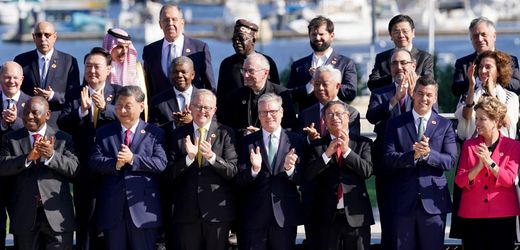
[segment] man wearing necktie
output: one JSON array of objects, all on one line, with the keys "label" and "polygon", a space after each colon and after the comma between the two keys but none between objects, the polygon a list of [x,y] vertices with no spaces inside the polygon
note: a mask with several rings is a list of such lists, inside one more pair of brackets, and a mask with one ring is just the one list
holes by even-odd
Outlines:
[{"label": "man wearing necktie", "polygon": [[111,71],[111,65],[112,59],[110,54],[104,49],[99,47],[95,47],[85,56],[84,65],[84,78],[85,85],[75,87],[67,92],[63,109],[58,119],[57,123],[59,128],[73,136],[74,143],[77,155],[80,161],[81,166],[78,174],[74,182],[74,200],[76,207],[76,214],[78,223],[76,233],[76,243],[82,250],[99,249],[101,246],[101,241],[95,237],[98,235],[93,214],[94,214],[95,196],[99,187],[99,176],[94,175],[87,166],[90,159],[95,139],[96,129],[113,122],[117,120],[115,113],[115,106],[116,94],[120,87],[119,85],[112,85],[106,81]]},{"label": "man wearing necktie", "polygon": [[438,115],[432,108],[437,101],[438,86],[433,78],[425,76],[418,78],[413,94],[413,110],[388,120],[384,148],[384,159],[386,163],[382,172],[388,179],[386,194],[393,201],[387,204],[390,227],[385,233],[389,234],[390,243],[384,249],[413,250],[411,249],[434,250],[442,249],[444,245],[444,233],[447,213],[451,212],[451,198],[446,177],[444,173],[451,170],[457,158],[457,148],[455,140],[455,134],[451,121]]},{"label": "man wearing necktie", "polygon": [[10,231],[14,236],[15,249],[32,250],[42,248],[47,249],[72,249],[73,243],[73,232],[75,225],[74,211],[69,182],[77,173],[79,166],[79,161],[75,155],[71,136],[48,125],[47,122],[51,115],[47,101],[43,97],[35,96],[26,102],[23,109],[24,128],[18,129],[3,136],[0,154],[0,176],[9,176],[11,180],[12,195],[9,206]]},{"label": "man wearing necktie", "polygon": [[192,121],[192,115],[190,111],[189,106],[192,96],[192,94],[197,88],[191,84],[195,76],[193,61],[189,57],[181,56],[174,59],[170,67],[170,72],[169,77],[171,85],[171,88],[157,95],[152,99],[149,120],[148,122],[161,126],[173,120],[173,125],[177,127],[188,124]]},{"label": "man wearing necktie", "polygon": [[159,176],[166,167],[167,161],[163,145],[164,141],[164,132],[159,128],[141,120],[140,116],[144,109],[144,94],[139,86],[124,86],[117,92],[115,110],[118,121],[99,128],[96,133],[96,139],[92,155],[89,164],[90,169],[93,173],[101,175],[100,185],[98,189],[96,204],[97,225],[103,232],[105,240],[104,248],[110,250],[151,250],[156,248],[156,244],[158,229],[161,225],[161,212],[159,188]]},{"label": "man wearing necktie", "polygon": [[313,193],[310,216],[313,227],[315,227],[313,245],[318,250],[370,249],[370,225],[374,224],[372,209],[364,180],[372,175],[371,148],[371,140],[365,137],[349,133],[349,120],[348,105],[338,100],[328,102],[324,107],[323,112],[329,134],[311,142],[310,158],[305,170],[305,176],[308,181],[314,181],[315,189]]},{"label": "man wearing necktie", "polygon": [[306,143],[304,137],[296,133],[287,130],[281,126],[284,113],[282,105],[282,98],[274,93],[262,94],[258,100],[258,117],[261,125],[261,129],[243,138],[239,162],[239,173],[235,179],[242,192],[238,239],[240,248],[252,250],[259,249],[270,249],[274,250],[289,249],[294,249],[297,226],[303,224],[303,214],[301,201],[297,186],[301,181]]},{"label": "man wearing necktie", "polygon": [[168,150],[167,188],[174,191],[167,193],[172,196],[165,199],[171,199],[169,211],[173,211],[169,222],[172,229],[171,235],[166,235],[169,249],[200,250],[221,250],[228,249],[228,238],[231,222],[236,219],[236,211],[232,188],[232,180],[237,172],[237,157],[233,130],[214,121],[213,117],[216,111],[216,97],[210,90],[200,89],[194,91],[190,105],[190,110],[194,121],[174,130],[171,126],[165,128],[167,136]]}]

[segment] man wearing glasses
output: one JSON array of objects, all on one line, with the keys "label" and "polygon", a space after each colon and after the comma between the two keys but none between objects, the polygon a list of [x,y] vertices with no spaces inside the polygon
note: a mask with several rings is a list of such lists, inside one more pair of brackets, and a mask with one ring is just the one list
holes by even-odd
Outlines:
[{"label": "man wearing glasses", "polygon": [[282,119],[285,115],[281,97],[273,93],[268,93],[261,96],[258,101],[258,118],[261,124],[261,129],[245,137],[242,142],[239,163],[239,173],[236,178],[237,183],[243,192],[241,203],[240,222],[241,226],[238,236],[240,248],[253,250],[268,249],[275,250],[294,249],[297,227],[303,223],[303,212],[299,194],[297,188],[301,180],[304,153],[307,145],[303,137],[298,134],[288,131],[282,127]]},{"label": "man wearing glasses", "polygon": [[16,56],[13,60],[22,66],[24,73],[24,78],[21,89],[26,94],[32,96],[43,96],[49,103],[50,109],[52,112],[51,118],[48,122],[49,125],[57,128],[56,121],[60,113],[65,100],[65,93],[74,87],[80,85],[79,70],[76,58],[68,54],[55,49],[54,46],[58,36],[52,24],[43,20],[35,25],[32,36],[36,49]]},{"label": "man wearing glasses", "polygon": [[193,117],[193,122],[173,130],[171,126],[166,128],[166,133],[168,165],[166,172],[169,181],[168,188],[173,191],[170,197],[164,197],[172,200],[173,204],[169,211],[173,211],[170,222],[173,229],[171,235],[166,235],[174,249],[211,250],[223,250],[228,249],[228,236],[231,223],[235,219],[236,213],[231,181],[237,172],[237,153],[235,147],[235,139],[233,130],[214,121],[213,117],[216,111],[216,97],[210,90],[201,89],[194,91],[189,107]]},{"label": "man wearing glasses", "polygon": [[376,55],[375,63],[367,83],[368,87],[371,91],[380,87],[391,84],[392,75],[391,74],[391,58],[394,49],[405,49],[409,51],[416,63],[415,71],[418,76],[430,75],[433,76],[433,57],[427,52],[417,49],[412,43],[415,36],[415,28],[413,20],[409,16],[400,14],[392,18],[389,23],[388,28],[389,34],[395,46],[395,48],[387,50]]},{"label": "man wearing glasses", "polygon": [[244,86],[234,91],[230,94],[225,106],[224,117],[218,117],[219,121],[237,130],[237,136],[246,135],[260,130],[260,120],[258,116],[257,106],[259,97],[264,94],[269,93],[274,93],[281,96],[283,103],[282,105],[284,114],[281,122],[282,127],[294,129],[298,126],[291,96],[288,90],[284,87],[277,84],[274,84],[267,79],[269,74],[270,69],[268,60],[262,55],[258,53],[253,53],[247,57],[244,63],[242,71],[244,82]]},{"label": "man wearing glasses", "polygon": [[374,224],[372,209],[364,180],[372,175],[371,149],[371,140],[357,135],[349,135],[348,130],[349,118],[348,105],[338,100],[328,102],[325,106],[323,112],[329,134],[312,142],[310,158],[305,170],[305,180],[315,182],[315,188],[311,216],[317,229],[318,249],[337,250],[349,249],[364,250],[370,249],[370,225]]}]

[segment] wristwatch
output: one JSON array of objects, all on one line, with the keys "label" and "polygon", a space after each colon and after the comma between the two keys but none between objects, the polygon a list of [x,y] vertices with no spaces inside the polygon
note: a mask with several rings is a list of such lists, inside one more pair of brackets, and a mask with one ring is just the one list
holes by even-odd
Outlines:
[{"label": "wristwatch", "polygon": [[465,107],[466,105],[466,108],[472,108],[475,104],[474,100],[472,103],[466,103]]},{"label": "wristwatch", "polygon": [[496,163],[494,162],[493,162],[489,165],[490,169],[494,169],[496,167]]}]

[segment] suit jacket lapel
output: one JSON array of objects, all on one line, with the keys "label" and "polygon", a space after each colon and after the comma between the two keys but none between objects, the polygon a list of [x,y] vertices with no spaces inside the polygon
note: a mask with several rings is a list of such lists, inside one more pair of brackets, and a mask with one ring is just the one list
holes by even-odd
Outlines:
[{"label": "suit jacket lapel", "polygon": [[334,67],[336,67],[337,59],[338,61],[337,56],[337,54],[333,51],[330,56],[327,60],[324,65],[328,65],[330,64]]},{"label": "suit jacket lapel", "polygon": [[31,150],[32,146],[29,137],[30,136],[28,130],[24,128],[23,130],[21,139],[19,143],[21,150],[24,154],[28,154]]},{"label": "suit jacket lapel", "polygon": [[430,119],[427,121],[426,128],[424,135],[425,135],[429,138],[432,138],[436,130],[437,124],[439,124],[439,116],[434,112],[432,112]]},{"label": "suit jacket lapel", "polygon": [[174,91],[172,89],[173,95],[172,93],[173,97],[174,98],[170,98],[167,102],[168,107],[169,107],[172,112],[178,112],[179,110],[179,106],[177,101],[177,97]]},{"label": "suit jacket lapel", "polygon": [[412,142],[412,144],[417,141],[417,135],[418,137],[417,131],[415,126],[415,122],[413,118],[412,112],[408,112],[404,114],[403,115],[403,119],[405,119],[405,125]]},{"label": "suit jacket lapel", "polygon": [[269,165],[268,161],[268,157],[266,149],[266,146],[263,140],[263,134],[261,129],[258,133],[257,131],[257,137],[254,144],[255,145],[254,150],[256,150],[256,147],[260,147],[260,150],[262,158],[262,162],[263,168],[265,168],[270,174],[271,172],[271,168]]},{"label": "suit jacket lapel", "polygon": [[217,138],[218,136],[217,130],[218,128],[218,123],[214,121],[212,121],[208,132],[207,133],[207,138],[211,139],[211,145],[213,149],[215,146],[215,142],[219,139]]},{"label": "suit jacket lapel", "polygon": [[284,129],[282,129],[280,136],[278,148],[275,160],[275,163],[273,167],[275,169],[271,170],[276,174],[282,171],[283,170],[283,166],[285,159],[285,155],[289,152],[291,144],[287,135]]},{"label": "suit jacket lapel", "polygon": [[139,123],[136,129],[135,133],[132,139],[130,145],[131,143],[130,148],[132,152],[136,152],[138,146],[143,139],[146,135],[145,124],[146,126],[145,122],[140,119],[139,118]]},{"label": "suit jacket lapel", "polygon": [[34,50],[34,56],[35,60],[32,61],[31,66],[32,72],[35,80],[35,84],[36,83],[40,84],[37,86],[32,86],[35,87],[40,87],[41,85],[41,79],[39,71],[39,61],[40,59],[36,50]]},{"label": "suit jacket lapel", "polygon": [[56,74],[58,61],[59,59],[58,54],[59,52],[55,49],[53,53],[49,62],[47,74],[46,78],[45,87],[49,86],[50,84],[51,86],[54,81],[54,78]]}]

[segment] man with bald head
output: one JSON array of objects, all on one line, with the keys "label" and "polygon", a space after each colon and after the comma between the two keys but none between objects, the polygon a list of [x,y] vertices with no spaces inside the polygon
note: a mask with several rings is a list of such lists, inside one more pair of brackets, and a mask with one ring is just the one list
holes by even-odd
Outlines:
[{"label": "man with bald head", "polygon": [[[455,70],[453,76],[452,91],[455,96],[458,97],[462,96],[461,101],[465,100],[465,95],[467,94],[469,83],[469,79],[467,75],[468,69],[474,62],[477,55],[485,51],[496,51],[496,30],[495,25],[492,21],[485,17],[479,17],[472,20],[469,27],[470,40],[475,51],[471,54],[457,59],[455,63]],[[519,65],[517,57],[511,55],[512,60],[513,74],[512,78],[507,87],[507,89],[516,93],[516,94],[520,94],[520,76]],[[476,89],[481,85],[479,81],[475,87]]]},{"label": "man with bald head", "polygon": [[75,222],[74,211],[70,187],[70,180],[75,177],[80,163],[75,155],[71,136],[48,125],[51,114],[48,103],[44,97],[36,96],[26,101],[23,110],[23,119],[24,127],[9,133],[3,136],[0,152],[0,176],[7,176],[11,178],[12,195],[9,206],[10,231],[14,236],[15,249],[23,250],[48,249],[72,249]]},{"label": "man with bald head", "polygon": [[[11,131],[23,128],[22,113],[24,104],[30,97],[20,91],[23,79],[23,71],[20,65],[13,61],[9,61],[1,65],[0,71],[1,97],[0,109],[2,109],[0,131],[0,137]],[[5,208],[7,204],[10,187],[9,183],[4,178],[0,178],[0,205],[0,249],[4,249],[5,244],[6,226],[6,217]]]},{"label": "man with bald head", "polygon": [[60,51],[54,48],[58,35],[53,25],[45,21],[35,24],[32,36],[36,49],[17,55],[13,60],[22,66],[24,74],[24,78],[21,90],[29,96],[42,96],[48,101],[52,114],[48,124],[56,128],[56,122],[65,101],[65,95],[66,91],[80,85],[79,70],[76,58],[66,53]]},{"label": "man with bald head", "polygon": [[180,56],[187,56],[193,61],[195,76],[192,84],[198,88],[203,88],[212,90],[216,89],[211,61],[211,56],[208,45],[203,41],[183,35],[185,23],[181,9],[178,5],[166,4],[160,9],[160,17],[159,24],[164,34],[164,38],[155,42],[145,46],[143,50],[143,57],[145,74],[150,99],[161,92],[170,89],[170,84],[168,76],[170,65],[173,59]]}]

